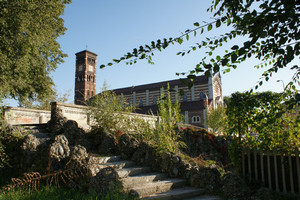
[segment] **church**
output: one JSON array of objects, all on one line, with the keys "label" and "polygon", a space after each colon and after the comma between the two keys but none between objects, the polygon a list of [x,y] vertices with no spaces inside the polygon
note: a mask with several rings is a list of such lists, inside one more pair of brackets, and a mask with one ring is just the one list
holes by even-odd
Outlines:
[{"label": "church", "polygon": [[[169,84],[171,89],[175,92],[171,92],[171,98],[174,103],[177,98],[181,105],[181,111],[184,116],[185,123],[201,127],[206,127],[205,118],[205,110],[208,105],[215,107],[223,104],[221,76],[218,72],[210,77],[202,76],[197,76],[194,80],[194,85],[190,88],[178,79],[148,84],[140,85],[132,87],[126,87],[112,90],[117,94],[122,96],[127,99],[128,103],[135,106],[137,113],[147,114],[151,111],[155,115],[157,111],[157,102],[161,95],[163,88],[166,90]],[[75,104],[81,105],[96,94],[96,66],[97,54],[94,53],[87,50],[75,53],[76,57],[75,88]],[[179,91],[183,91],[183,95],[179,95]]]}]

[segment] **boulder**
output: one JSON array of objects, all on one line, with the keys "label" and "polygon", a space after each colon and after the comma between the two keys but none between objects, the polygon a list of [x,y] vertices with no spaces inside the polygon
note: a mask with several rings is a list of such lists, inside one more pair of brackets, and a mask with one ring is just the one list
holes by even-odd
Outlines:
[{"label": "boulder", "polygon": [[28,135],[24,137],[24,141],[21,147],[25,152],[33,152],[37,150],[38,145],[40,145],[40,141],[36,138],[37,137],[31,134],[28,134]]},{"label": "boulder", "polygon": [[223,177],[222,184],[223,182],[222,191],[226,198],[231,199],[235,199],[244,200],[249,199],[250,194],[250,190],[247,186],[245,181],[237,174],[233,172],[227,172]]},{"label": "boulder", "polygon": [[109,167],[102,169],[98,172],[96,176],[95,176],[90,179],[89,188],[89,192],[92,193],[100,193],[104,195],[113,187],[114,187],[117,185],[121,185],[121,182],[119,176],[117,172],[114,168],[110,167]]},{"label": "boulder", "polygon": [[116,141],[113,135],[110,133],[103,132],[101,135],[102,136],[98,139],[102,140],[99,143],[101,144],[98,147],[98,152],[101,154],[113,154],[117,153],[117,150]]},{"label": "boulder", "polygon": [[208,192],[212,192],[221,188],[221,177],[220,173],[216,167],[206,167],[203,166],[199,167],[193,167],[190,172],[189,182],[191,186],[202,188],[205,188]]},{"label": "boulder", "polygon": [[54,142],[50,145],[49,152],[49,156],[51,160],[51,168],[54,170],[58,170],[64,168],[64,165],[66,160],[70,155],[70,149],[68,145],[69,143],[67,139],[64,135],[57,135],[54,140]]},{"label": "boulder", "polygon": [[127,134],[122,134],[124,135],[121,135],[118,142],[119,150],[123,159],[130,159],[133,155],[135,151],[136,151],[139,145],[139,142],[133,137]]}]

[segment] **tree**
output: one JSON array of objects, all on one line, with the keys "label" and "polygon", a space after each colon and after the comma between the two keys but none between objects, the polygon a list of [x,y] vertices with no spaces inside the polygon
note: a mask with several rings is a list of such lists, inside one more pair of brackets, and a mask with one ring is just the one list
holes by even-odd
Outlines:
[{"label": "tree", "polygon": [[226,107],[222,106],[218,106],[217,108],[212,108],[208,107],[205,114],[206,116],[206,120],[207,126],[213,130],[213,133],[224,133],[227,121],[226,111]]},{"label": "tree", "polygon": [[59,43],[56,40],[59,36],[64,34],[65,29],[63,19],[60,17],[64,11],[65,5],[71,3],[71,0],[59,0],[55,1],[43,0],[36,1],[16,0],[1,0],[0,4],[0,86],[1,84],[0,93],[6,98],[12,98],[17,99],[21,102],[27,99],[42,99],[48,96],[52,91],[53,81],[49,75],[51,71],[55,70],[58,64],[63,62],[63,58],[67,55],[61,51]]},{"label": "tree", "polygon": [[26,99],[21,102],[19,102],[19,107],[29,108],[33,109],[46,110],[50,110],[51,108],[50,102],[59,102],[66,103],[70,100],[71,94],[71,90],[69,90],[63,94],[57,93],[57,89],[53,86],[52,88],[52,92],[46,97],[42,99],[36,99],[38,100],[30,99]]},{"label": "tree", "polygon": [[[195,67],[187,76],[192,80],[199,73],[203,73],[208,76],[213,72],[223,71],[225,73],[233,69],[237,68],[239,63],[243,62],[252,57],[259,59],[261,61],[254,67],[265,67],[266,69],[256,87],[262,85],[264,81],[268,81],[272,74],[277,72],[283,68],[288,67],[288,64],[299,55],[299,41],[300,37],[299,30],[300,24],[299,20],[300,14],[300,6],[298,0],[263,0],[259,1],[249,0],[215,0],[207,11],[212,11],[215,21],[201,25],[197,22],[193,24],[196,28],[189,29],[183,34],[175,38],[164,38],[139,47],[134,49],[118,59],[113,59],[113,62],[99,66],[101,68],[125,61],[128,65],[136,62],[140,59],[147,59],[151,64],[155,49],[161,51],[170,45],[176,43],[180,44],[188,40],[192,34],[195,36],[225,25],[232,28],[230,31],[217,37],[207,38],[191,47],[185,51],[178,52],[177,55],[186,55],[193,51],[204,48],[208,49],[205,55]],[[298,65],[290,67],[295,71],[293,78],[287,87],[297,91],[295,85],[299,84],[300,69]],[[220,48],[230,40],[235,44],[222,55],[213,55],[216,49]],[[240,47],[235,43],[241,43]]]}]

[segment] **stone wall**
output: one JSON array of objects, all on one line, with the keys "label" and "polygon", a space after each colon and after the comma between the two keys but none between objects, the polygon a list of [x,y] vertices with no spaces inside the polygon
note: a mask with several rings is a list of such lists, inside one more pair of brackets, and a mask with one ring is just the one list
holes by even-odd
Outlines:
[{"label": "stone wall", "polygon": [[7,107],[5,108],[4,109],[4,116],[8,123],[12,125],[16,125],[33,124],[40,124],[47,123],[50,119],[51,115],[51,111],[41,110],[29,109],[25,108],[11,107]]},{"label": "stone wall", "polygon": [[[69,120],[73,120],[77,122],[79,127],[84,129],[85,130],[90,130],[92,123],[93,125],[92,117],[88,117],[87,110],[88,107],[79,105],[69,104],[64,103],[52,102],[51,104],[51,108],[52,116],[55,109],[57,109],[61,110],[62,115],[68,119]],[[125,114],[130,118],[134,118],[136,117],[144,120],[149,122],[149,123],[153,125],[157,122],[158,118],[157,116],[145,115],[143,114],[131,113],[129,114]]]},{"label": "stone wall", "polygon": [[[4,110],[4,115],[8,123],[12,125],[38,124],[43,124],[48,122],[54,114],[55,109],[59,109],[63,116],[69,120],[73,120],[77,122],[79,127],[85,130],[90,130],[92,123],[91,117],[88,117],[87,112],[87,106],[76,105],[56,102],[51,102],[51,111],[30,109],[24,108],[6,107]],[[158,118],[159,117],[155,116],[133,113],[129,113],[131,114],[126,114],[129,118],[133,118],[137,117],[146,121],[153,125],[157,122]]]}]

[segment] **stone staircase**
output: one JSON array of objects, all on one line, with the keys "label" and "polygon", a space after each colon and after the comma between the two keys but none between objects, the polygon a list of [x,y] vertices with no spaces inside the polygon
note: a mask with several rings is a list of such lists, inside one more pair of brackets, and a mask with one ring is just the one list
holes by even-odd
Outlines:
[{"label": "stone staircase", "polygon": [[117,172],[123,183],[124,189],[138,195],[142,199],[162,199],[166,200],[168,199],[197,200],[221,200],[221,198],[217,196],[211,196],[205,195],[205,190],[200,188],[188,187],[185,179],[174,178],[170,179],[166,173],[152,172],[150,167],[141,167],[137,166],[133,161],[121,160],[121,156],[101,157],[99,155],[93,154],[90,159],[90,163],[92,163],[90,166],[91,171],[94,176],[102,169],[106,167],[111,167],[115,168]]},{"label": "stone staircase", "polygon": [[[111,167],[115,168],[118,174],[122,181],[125,190],[138,195],[141,199],[156,200],[154,199],[167,200],[220,200],[222,199],[218,196],[205,195],[205,189],[200,188],[196,188],[188,186],[185,179],[175,178],[169,178],[167,173],[152,172],[150,167],[145,167],[137,166],[135,162],[127,160],[122,160],[120,156],[115,156],[103,157],[97,154],[91,154],[89,162],[89,169],[94,177],[102,168]],[[42,143],[46,142],[50,139],[48,134],[46,130],[46,125],[35,125],[29,125],[23,126],[24,129],[30,131],[31,134],[35,135],[38,140]]]}]

